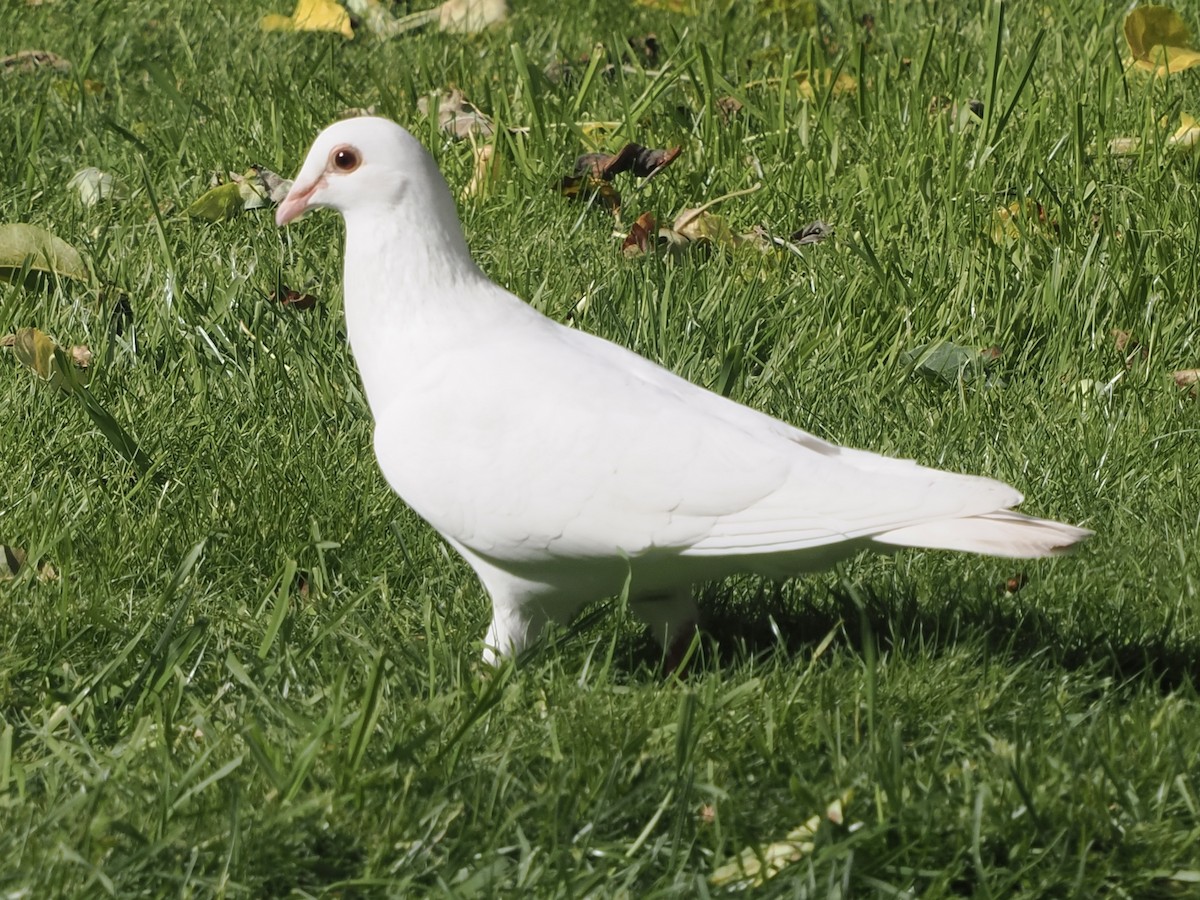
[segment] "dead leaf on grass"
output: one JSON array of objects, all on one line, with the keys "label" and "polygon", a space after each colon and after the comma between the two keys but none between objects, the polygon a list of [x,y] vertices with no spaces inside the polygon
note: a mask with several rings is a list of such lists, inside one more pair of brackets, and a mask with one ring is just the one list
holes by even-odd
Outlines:
[{"label": "dead leaf on grass", "polygon": [[696,15],[698,11],[696,0],[634,0],[637,6],[659,10],[665,12],[676,14]]},{"label": "dead leaf on grass", "polygon": [[790,236],[790,240],[798,245],[814,244],[825,240],[834,233],[832,227],[820,220],[815,220],[795,232]]},{"label": "dead leaf on grass", "polygon": [[593,177],[608,180],[625,171],[630,171],[636,176],[648,180],[654,177],[673,162],[681,152],[682,148],[677,146],[669,149],[651,149],[635,143],[627,143],[617,154],[597,153],[588,153],[577,158],[574,170],[574,176],[589,175]]},{"label": "dead leaf on grass", "polygon": [[362,18],[367,27],[381,37],[390,38],[436,23],[439,30],[446,33],[467,34],[477,33],[503,22],[508,18],[507,0],[447,0],[438,6],[399,17],[394,17],[376,0],[347,0],[347,4],[353,13]]},{"label": "dead leaf on grass", "polygon": [[471,177],[460,193],[465,197],[480,196],[486,196],[500,179],[503,168],[503,156],[496,151],[495,143],[476,145],[473,149],[474,163]]},{"label": "dead leaf on grass", "polygon": [[1131,55],[1131,64],[1136,68],[1153,73],[1157,77],[1163,77],[1200,65],[1200,52],[1191,46],[1191,32],[1177,12],[1165,6],[1145,5],[1132,9],[1124,21],[1124,32]]},{"label": "dead leaf on grass", "polygon": [[636,256],[647,253],[658,242],[657,225],[654,215],[649,212],[644,212],[635,220],[621,246],[622,254],[628,257]]},{"label": "dead leaf on grass", "polygon": [[997,589],[1000,594],[1007,596],[1012,596],[1019,592],[1029,581],[1027,574],[1023,572],[1019,572],[997,585]]},{"label": "dead leaf on grass", "polygon": [[12,282],[29,273],[44,273],[84,281],[90,281],[90,274],[79,251],[53,234],[37,226],[24,223],[0,225],[0,278]]},{"label": "dead leaf on grass", "polygon": [[[844,821],[844,807],[851,799],[851,792],[847,791],[828,805],[824,813],[814,814],[801,825],[789,831],[783,839],[762,847],[747,847],[733,860],[715,869],[709,877],[709,883],[717,887],[760,887],[788,867],[811,855],[816,848],[816,836],[824,828],[842,828]],[[847,827],[852,832],[861,826],[857,823]]]},{"label": "dead leaf on grass", "polygon": [[338,33],[348,39],[353,38],[354,34],[349,13],[343,6],[333,0],[299,0],[291,15],[269,14],[260,18],[260,28],[265,31],[279,31],[294,32],[309,31]]},{"label": "dead leaf on grass", "polygon": [[[15,579],[26,566],[28,562],[27,553],[24,549],[5,544],[0,544],[0,581],[9,581]],[[36,565],[37,576],[38,580],[44,582],[56,580],[58,576],[56,569],[49,561],[43,558]]]},{"label": "dead leaf on grass", "polygon": [[841,71],[834,75],[833,69],[826,69],[798,72],[796,76],[801,97],[811,102],[826,95],[837,98],[855,94],[858,89],[858,80],[848,73]]},{"label": "dead leaf on grass", "polygon": [[950,341],[938,341],[923,344],[901,354],[901,362],[911,367],[912,372],[933,385],[944,388],[988,378],[988,369],[1000,358],[999,348],[988,348],[984,350],[958,345]]},{"label": "dead leaf on grass", "polygon": [[4,75],[27,74],[48,69],[56,72],[65,73],[72,71],[72,64],[68,60],[54,53],[43,50],[23,50],[0,58],[0,70]]},{"label": "dead leaf on grass", "polygon": [[724,96],[716,100],[715,107],[719,115],[723,121],[727,122],[734,118],[743,108],[743,104],[733,96]]},{"label": "dead leaf on grass", "polygon": [[[1181,112],[1179,125],[1173,133],[1165,139],[1165,148],[1181,155],[1185,155],[1194,151],[1200,146],[1200,123],[1190,114]],[[1136,156],[1141,151],[1142,141],[1137,137],[1118,137],[1110,140],[1108,146],[1109,154],[1116,157]],[[1164,127],[1168,126],[1165,118],[1159,122]]]},{"label": "dead leaf on grass", "polygon": [[422,115],[428,116],[431,98],[436,100],[438,125],[441,130],[460,140],[474,136],[491,137],[495,131],[494,122],[467,99],[459,88],[454,88],[448,91],[440,92],[432,97],[423,97],[418,100],[418,108]]},{"label": "dead leaf on grass", "polygon": [[273,297],[281,306],[298,310],[309,310],[315,307],[317,302],[314,296],[291,289],[284,285],[275,292]]},{"label": "dead leaf on grass", "polygon": [[1009,246],[1016,243],[1023,237],[1038,236],[1051,241],[1057,236],[1058,226],[1057,221],[1049,218],[1044,207],[1033,198],[1028,197],[1021,201],[1015,201],[995,209],[992,215],[989,234],[993,242],[1000,246]]},{"label": "dead leaf on grass", "polygon": [[95,167],[86,167],[76,172],[69,181],[67,186],[77,192],[79,202],[85,207],[96,206],[101,200],[117,201],[125,199],[125,192],[122,186],[116,181],[114,176]]},{"label": "dead leaf on grass", "polygon": [[615,214],[619,212],[621,205],[621,199],[619,194],[609,181],[601,178],[591,177],[568,177],[562,179],[559,185],[559,190],[561,194],[569,199],[585,200],[590,202],[594,200],[602,206]]},{"label": "dead leaf on grass", "polygon": [[92,353],[86,345],[74,345],[66,353],[65,358],[79,370],[73,379],[65,378],[56,359],[57,343],[38,328],[24,327],[14,332],[10,343],[16,359],[43,379],[67,392],[72,390],[75,382],[86,383],[88,375],[87,371],[92,361]]},{"label": "dead leaf on grass", "polygon": [[642,213],[622,245],[622,253],[628,257],[637,256],[659,247],[671,250],[682,250],[695,246],[713,246],[736,247],[747,244],[763,249],[770,245],[757,233],[737,234],[722,217],[710,211],[713,206],[731,198],[748,195],[760,189],[762,184],[758,183],[749,188],[729,193],[713,199],[698,207],[683,209],[669,226],[658,227],[655,239],[650,240],[654,219],[650,213]]},{"label": "dead leaf on grass", "polygon": [[243,174],[229,173],[229,181],[212,188],[204,193],[185,209],[185,215],[211,222],[225,221],[244,211],[275,205],[285,197],[292,186],[292,182],[261,166],[253,166]]},{"label": "dead leaf on grass", "polygon": [[1194,397],[1200,392],[1200,368],[1195,369],[1190,369],[1178,370],[1172,373],[1173,380],[1180,389],[1187,391],[1188,395]]}]

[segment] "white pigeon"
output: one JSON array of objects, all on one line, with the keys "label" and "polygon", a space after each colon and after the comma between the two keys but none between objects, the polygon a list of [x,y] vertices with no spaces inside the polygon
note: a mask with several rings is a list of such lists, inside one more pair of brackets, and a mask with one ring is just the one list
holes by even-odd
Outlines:
[{"label": "white pigeon", "polygon": [[1092,532],[1011,511],[1023,498],[1017,490],[996,480],[941,471],[831,443],[695,385],[616,344],[551,320],[490,280],[470,256],[450,192],[434,160],[411,134],[389,120],[364,116],[335,123],[318,135],[275,219],[281,227],[315,206],[336,209],[345,220],[344,302],[349,338],[375,423],[374,448],[382,471],[392,488],[466,559],[490,595],[494,609],[483,658],[492,664],[529,646],[548,620],[566,624],[586,603],[627,592],[631,608],[672,656],[690,641],[698,620],[692,585],[745,571],[780,578],[827,567],[864,549],[888,552],[902,546],[948,549],[1008,557],[1041,557],[1065,552]]}]

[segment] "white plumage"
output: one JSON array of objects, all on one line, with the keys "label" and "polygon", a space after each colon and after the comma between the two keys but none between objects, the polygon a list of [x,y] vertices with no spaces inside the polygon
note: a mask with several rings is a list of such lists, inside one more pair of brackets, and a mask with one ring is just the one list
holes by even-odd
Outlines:
[{"label": "white plumage", "polygon": [[822,568],[864,549],[888,551],[900,546],[940,548],[1019,558],[1063,553],[1091,533],[1083,529],[1010,511],[1023,496],[998,480],[955,474],[835,445],[688,382],[624,348],[550,320],[487,278],[470,257],[449,190],[431,157],[409,133],[389,120],[363,117],[336,123],[319,134],[276,218],[281,226],[312,207],[336,208],[346,221],[345,305],[350,341],[376,425],[374,452],[391,487],[465,557],[491,595],[494,615],[484,653],[489,662],[525,648],[547,621],[565,622],[590,601],[619,594],[628,584],[631,606],[668,650],[690,637],[697,619],[691,585],[742,571],[780,577]]}]

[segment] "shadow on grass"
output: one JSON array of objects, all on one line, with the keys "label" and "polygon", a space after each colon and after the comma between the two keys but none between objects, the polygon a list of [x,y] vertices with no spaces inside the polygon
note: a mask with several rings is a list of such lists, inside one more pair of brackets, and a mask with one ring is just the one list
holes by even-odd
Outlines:
[{"label": "shadow on grass", "polygon": [[[843,582],[832,589],[818,588],[799,593],[783,585],[764,584],[752,595],[736,601],[727,586],[712,585],[701,593],[703,651],[689,663],[689,671],[705,671],[752,658],[769,658],[778,654],[808,659],[825,636],[835,629],[841,632],[837,639],[862,654],[866,641],[874,640],[879,651],[892,652],[914,644],[935,654],[968,640],[981,643],[989,655],[1016,661],[1039,655],[1067,670],[1089,669],[1118,681],[1149,679],[1166,693],[1186,684],[1200,685],[1200,643],[1181,641],[1168,623],[1158,631],[1117,640],[1110,635],[1071,628],[1039,609],[1022,605],[1020,596],[998,591],[972,594],[960,590],[948,595],[936,608],[921,603],[911,595],[882,594]],[[640,639],[627,657],[630,667],[662,671],[661,650],[647,635]]]}]

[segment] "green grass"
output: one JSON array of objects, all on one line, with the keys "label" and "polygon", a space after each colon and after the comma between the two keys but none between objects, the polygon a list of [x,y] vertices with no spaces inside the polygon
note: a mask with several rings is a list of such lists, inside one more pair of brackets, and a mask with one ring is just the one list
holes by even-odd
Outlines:
[{"label": "green grass", "polygon": [[[700,896],[728,891],[707,878],[747,848],[763,850],[846,793],[844,824],[820,826],[813,849],[758,891],[765,896],[1181,897],[1200,894],[1200,564],[1200,404],[1174,387],[1171,370],[1200,366],[1200,219],[1197,163],[1162,146],[1181,110],[1200,114],[1200,77],[1193,70],[1158,84],[1122,72],[1121,10],[1076,0],[1010,4],[1002,23],[993,4],[879,4],[868,47],[859,5],[831,4],[817,33],[755,2],[687,17],[617,2],[582,4],[569,17],[547,0],[519,1],[508,25],[471,39],[425,32],[388,43],[323,35],[262,35],[256,19],[286,2],[23,4],[0,6],[6,48],[54,50],[75,70],[0,78],[0,221],[38,223],[88,253],[101,285],[0,286],[0,335],[28,325],[95,351],[91,392],[153,459],[155,475],[139,477],[76,403],[0,352],[0,542],[50,560],[58,578],[0,581],[0,892],[5,896]],[[501,140],[508,168],[492,194],[460,204],[470,243],[491,276],[561,321],[588,295],[577,324],[832,440],[1009,480],[1028,494],[1025,510],[1090,526],[1098,534],[1076,558],[1023,564],[921,551],[867,559],[782,587],[746,579],[704,590],[711,634],[686,682],[662,679],[653,650],[618,602],[494,674],[477,663],[489,605],[469,570],[386,487],[371,456],[369,416],[346,343],[340,308],[340,224],[328,213],[278,232],[266,211],[208,225],[179,214],[220,173],[258,163],[291,176],[317,130],[349,107],[373,106],[422,135],[456,188],[469,179],[472,153],[419,118],[416,99],[451,83],[504,124],[529,128]],[[677,259],[623,259],[611,215],[561,198],[553,186],[585,148],[578,121],[621,122],[607,142],[685,147],[675,165],[642,187],[621,176],[625,223],[647,209],[661,218],[761,180],[764,188],[716,209],[740,232],[762,223],[782,235],[820,217],[836,234],[800,253],[696,252]],[[541,76],[544,66],[651,30],[663,48],[658,70],[560,86]],[[942,389],[910,374],[904,353],[941,339],[1003,350],[991,381]],[[83,211],[66,182],[88,164],[115,173],[131,196]],[[858,95],[803,101],[790,73],[831,65],[861,80]],[[989,239],[995,208],[1029,197],[1044,205],[1046,220],[1003,247]],[[985,121],[964,127],[928,111],[932,97],[986,100]],[[280,281],[321,298],[309,312],[282,308],[269,298]],[[1141,136],[1141,154],[1115,161],[1104,150],[1112,136]],[[1127,330],[1145,352],[1117,351],[1111,329]],[[714,104],[729,94],[745,107],[726,124]],[[112,312],[123,295],[133,312],[117,333]],[[1021,572],[1029,580],[1015,595],[997,588]]]}]

